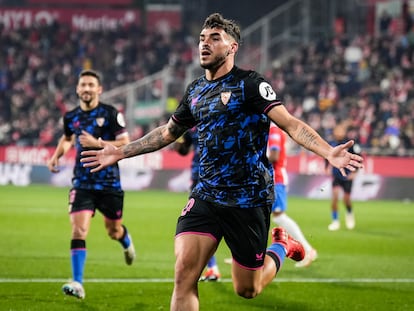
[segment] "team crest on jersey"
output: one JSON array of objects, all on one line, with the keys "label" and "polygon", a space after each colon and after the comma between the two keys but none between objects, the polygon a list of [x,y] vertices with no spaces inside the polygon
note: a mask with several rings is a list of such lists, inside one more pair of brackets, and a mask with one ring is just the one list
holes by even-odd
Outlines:
[{"label": "team crest on jersey", "polygon": [[96,118],[97,125],[100,127],[102,127],[105,121],[105,118],[101,117],[100,118]]},{"label": "team crest on jersey", "polygon": [[221,92],[221,99],[223,104],[226,105],[227,105],[229,101],[231,96],[231,92],[229,91],[225,91],[227,92]]},{"label": "team crest on jersey", "polygon": [[266,82],[261,82],[259,86],[259,92],[261,96],[265,99],[269,101],[276,100],[276,94],[270,84]]}]

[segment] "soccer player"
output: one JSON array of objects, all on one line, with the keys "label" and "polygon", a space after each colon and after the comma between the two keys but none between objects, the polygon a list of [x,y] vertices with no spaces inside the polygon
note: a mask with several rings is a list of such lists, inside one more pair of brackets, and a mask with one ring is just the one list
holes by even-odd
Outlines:
[{"label": "soccer player", "polygon": [[58,172],[59,158],[68,152],[74,144],[76,151],[76,160],[74,168],[74,175],[72,181],[73,186],[69,193],[69,211],[72,233],[70,246],[72,270],[72,281],[62,286],[63,293],[82,299],[86,297],[83,285],[84,270],[87,251],[86,242],[91,220],[97,210],[103,214],[105,227],[109,236],[120,243],[123,247],[126,264],[131,265],[136,255],[132,239],[122,221],[124,193],[121,187],[119,167],[116,163],[109,166],[97,174],[90,174],[89,170],[80,163],[81,154],[82,150],[100,150],[103,146],[103,142],[107,142],[119,147],[129,143],[129,136],[126,130],[123,115],[112,106],[100,102],[99,97],[102,92],[101,79],[97,72],[90,70],[80,72],[76,90],[79,100],[79,106],[64,115],[63,124],[63,133],[53,154],[47,164],[50,171],[54,173]]},{"label": "soccer player", "polygon": [[310,244],[305,237],[296,221],[289,217],[286,212],[287,208],[287,195],[288,177],[286,167],[287,163],[286,150],[286,134],[276,125],[272,122],[270,126],[268,146],[268,159],[273,165],[274,173],[275,195],[275,200],[272,207],[272,219],[277,225],[283,227],[294,238],[302,244],[305,250],[305,258],[294,265],[297,267],[308,267],[317,257],[317,252]]},{"label": "soccer player", "polygon": [[151,131],[143,137],[120,148],[105,143],[103,150],[83,151],[81,161],[95,173],[122,159],[158,150],[172,143],[188,129],[196,126],[199,134],[200,158],[199,179],[178,219],[174,246],[176,259],[174,282],[170,311],[184,310],[188,311],[199,310],[198,280],[207,262],[215,252],[223,238],[232,253],[233,262],[231,266],[234,291],[244,298],[255,298],[274,278],[282,266],[285,256],[299,262],[304,258],[305,253],[302,245],[288,235],[284,228],[273,228],[272,233],[272,243],[267,247],[271,211],[274,195],[272,169],[266,155],[270,119],[287,132],[296,142],[328,160],[334,166],[344,170],[362,166],[362,157],[347,152],[353,141],[333,147],[320,137],[312,128],[290,114],[279,99],[269,83],[257,72],[238,68],[234,62],[240,42],[240,28],[234,21],[223,18],[221,14],[215,13],[206,18],[199,36],[199,59],[205,74],[189,84],[179,105],[167,123]]},{"label": "soccer player", "polygon": [[[198,181],[199,177],[199,158],[200,158],[198,142],[198,135],[196,127],[193,127],[185,132],[184,135],[175,141],[174,146],[177,152],[182,155],[187,155],[193,149],[193,155],[191,167],[191,177],[192,181],[191,190],[194,188]],[[200,281],[219,281],[221,276],[215,255],[213,255],[207,263],[207,267],[204,276],[200,277]]]},{"label": "soccer player", "polygon": [[[331,214],[332,222],[328,225],[328,230],[332,231],[336,231],[340,229],[338,205],[340,194],[343,193],[343,202],[346,209],[345,222],[347,229],[351,230],[355,228],[355,217],[353,211],[353,206],[351,198],[352,185],[356,172],[347,170],[345,176],[335,167],[331,166],[329,162],[325,162],[327,171],[331,170],[332,182]],[[341,124],[334,127],[333,136],[334,139],[331,143],[332,147],[343,143],[346,139],[346,126]],[[349,152],[355,153],[359,145],[354,145],[349,148]]]}]

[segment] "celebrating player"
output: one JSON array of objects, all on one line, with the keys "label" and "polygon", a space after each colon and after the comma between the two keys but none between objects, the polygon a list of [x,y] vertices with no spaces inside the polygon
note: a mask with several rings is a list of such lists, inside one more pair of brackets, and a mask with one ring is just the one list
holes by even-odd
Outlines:
[{"label": "celebrating player", "polygon": [[170,311],[199,310],[198,280],[207,262],[215,252],[223,237],[233,256],[232,277],[235,292],[245,298],[254,298],[274,279],[286,256],[298,262],[304,258],[305,253],[302,245],[288,235],[284,229],[279,227],[272,230],[272,243],[267,247],[270,216],[274,195],[272,169],[266,155],[270,119],[286,131],[296,142],[326,159],[342,171],[362,166],[362,157],[347,152],[353,141],[333,147],[320,137],[312,128],[293,116],[287,111],[269,83],[257,72],[240,69],[233,63],[240,43],[240,28],[235,22],[224,18],[215,12],[205,20],[199,38],[199,55],[201,67],[205,69],[205,74],[189,85],[178,107],[167,123],[153,130],[143,137],[120,148],[105,143],[103,150],[82,151],[82,161],[86,167],[94,167],[91,171],[96,173],[122,159],[158,150],[173,142],[187,130],[196,126],[199,134],[200,158],[199,179],[179,217],[176,229],[175,246],[175,278]]}]

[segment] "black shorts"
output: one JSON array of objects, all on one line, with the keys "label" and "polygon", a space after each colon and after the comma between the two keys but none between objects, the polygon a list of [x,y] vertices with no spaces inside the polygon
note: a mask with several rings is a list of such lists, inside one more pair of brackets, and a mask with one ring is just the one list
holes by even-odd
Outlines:
[{"label": "black shorts", "polygon": [[332,182],[332,187],[336,187],[337,186],[341,187],[345,193],[350,194],[351,192],[352,186],[352,182],[354,181],[340,178],[334,178]]},{"label": "black shorts", "polygon": [[71,189],[69,193],[69,213],[73,213],[86,210],[92,211],[94,215],[96,210],[98,210],[108,219],[115,220],[122,219],[123,209],[124,191],[113,191],[91,190],[75,189]]},{"label": "black shorts", "polygon": [[178,220],[176,231],[176,235],[184,233],[199,233],[212,235],[219,243],[223,237],[231,252],[233,259],[240,265],[248,269],[256,269],[263,266],[268,240],[270,221],[271,206],[254,208],[239,208],[223,207],[211,202],[204,201],[191,195],[187,204],[184,208]]}]

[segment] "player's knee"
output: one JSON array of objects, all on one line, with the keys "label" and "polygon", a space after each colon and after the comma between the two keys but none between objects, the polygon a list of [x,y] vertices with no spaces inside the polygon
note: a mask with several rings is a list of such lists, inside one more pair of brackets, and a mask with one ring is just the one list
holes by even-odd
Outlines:
[{"label": "player's knee", "polygon": [[259,293],[259,290],[253,286],[235,286],[234,291],[235,289],[236,294],[244,298],[249,299],[255,298]]},{"label": "player's knee", "polygon": [[123,230],[121,226],[117,227],[108,227],[107,230],[108,235],[111,239],[118,240],[122,237],[123,233]]},{"label": "player's knee", "polygon": [[74,239],[78,239],[85,240],[88,232],[88,229],[83,227],[79,227],[77,226],[72,229],[72,238]]},{"label": "player's knee", "polygon": [[184,269],[175,270],[174,287],[177,294],[182,293],[180,294],[191,292],[197,293],[197,285],[199,277],[200,276],[195,273],[195,269],[194,271],[187,270],[189,269]]},{"label": "player's knee", "polygon": [[120,235],[117,230],[109,230],[108,232],[108,236],[112,239],[114,240],[118,240],[120,237]]}]

